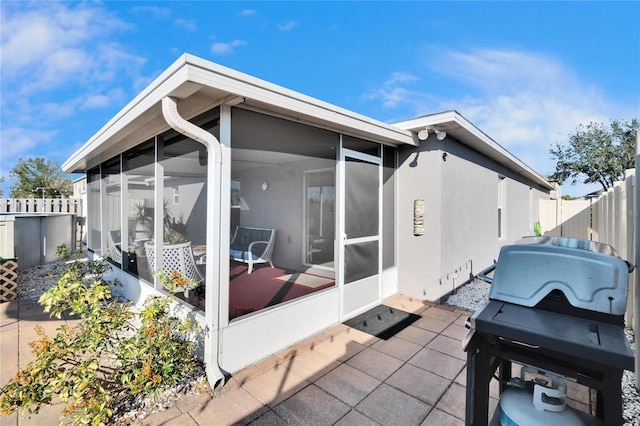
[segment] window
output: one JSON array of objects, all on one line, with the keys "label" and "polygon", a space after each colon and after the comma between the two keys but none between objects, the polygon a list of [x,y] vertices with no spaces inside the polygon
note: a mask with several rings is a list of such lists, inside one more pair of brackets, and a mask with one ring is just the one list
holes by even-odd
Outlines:
[{"label": "window", "polygon": [[313,171],[305,174],[306,182],[306,203],[305,234],[306,242],[305,263],[333,269],[334,265],[335,213],[336,196],[335,185],[335,170]]},{"label": "window", "polygon": [[123,158],[123,172],[127,186],[127,197],[122,201],[127,203],[127,208],[129,248],[127,252],[127,261],[123,267],[126,271],[149,282],[153,282],[147,263],[144,244],[154,239],[153,215],[154,209],[154,188],[155,138],[135,148],[124,153]]},{"label": "window", "polygon": [[[238,236],[229,247],[231,258],[229,277],[229,320],[335,286],[334,256],[335,234],[335,179],[339,138],[337,133],[252,111],[236,106],[232,109],[231,138],[231,207],[232,237],[238,228]],[[264,255],[270,260],[253,264],[249,274],[248,245],[256,239],[265,238],[273,228],[275,235],[271,252]],[[267,244],[252,245],[257,250],[264,250]],[[251,257],[261,256],[251,251]]]},{"label": "window", "polygon": [[101,243],[101,227],[102,223],[101,214],[101,175],[100,166],[87,171],[87,187],[88,191],[87,200],[87,248],[98,255],[102,254]]},{"label": "window", "polygon": [[[193,290],[178,292],[175,296],[203,311],[206,281],[207,185],[208,157],[205,146],[171,130],[152,138],[88,171],[87,175],[88,205],[88,247],[95,253],[104,255],[119,268],[150,283],[154,282],[153,271],[162,269],[170,273],[179,264],[185,277],[195,279],[200,285]],[[195,124],[219,137],[219,110],[215,108],[194,119]],[[168,251],[176,245],[180,246],[175,251]]]},{"label": "window", "polygon": [[383,259],[383,269],[389,268],[395,266],[396,262],[395,222],[395,212],[396,204],[395,200],[396,194],[396,179],[395,175],[396,163],[396,155],[397,149],[385,146],[383,149],[383,213],[383,248],[382,253]]},{"label": "window", "polygon": [[[177,297],[202,310],[205,308],[206,265],[207,203],[207,170],[208,158],[205,146],[180,134],[173,133],[165,136],[159,161],[163,175],[163,179],[158,178],[162,192],[162,213],[156,215],[157,220],[162,220],[163,262],[166,274],[168,268],[178,268],[183,275],[199,283],[195,291],[176,292]],[[179,261],[173,257],[184,259]]]},{"label": "window", "polygon": [[506,196],[506,180],[504,176],[498,176],[498,207],[497,211],[498,227],[498,238],[501,239],[505,238],[505,224],[506,220],[505,216]]},{"label": "window", "polygon": [[126,250],[127,245],[127,241],[122,242],[121,215],[121,193],[120,155],[102,165],[102,213],[103,229],[106,233],[102,236],[106,241],[105,245],[107,250],[106,254],[108,259],[120,266],[123,260],[123,250]]}]

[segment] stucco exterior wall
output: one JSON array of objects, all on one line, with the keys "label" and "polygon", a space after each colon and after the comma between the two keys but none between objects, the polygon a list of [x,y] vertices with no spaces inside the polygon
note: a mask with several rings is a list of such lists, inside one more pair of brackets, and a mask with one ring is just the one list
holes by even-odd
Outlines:
[{"label": "stucco exterior wall", "polygon": [[[401,294],[425,300],[432,300],[438,297],[439,289],[438,280],[441,262],[441,191],[440,152],[437,146],[425,141],[415,148],[400,148],[398,155],[398,205],[397,212],[398,232],[397,236],[398,246],[398,289]],[[425,200],[425,235],[415,236],[413,232],[413,204],[416,199]]]},{"label": "stucco exterior wall", "polygon": [[[335,168],[335,161],[322,159],[306,159],[296,163],[289,163],[285,166],[256,168],[236,173],[233,178],[241,181],[241,196],[249,208],[240,212],[240,224],[251,227],[270,228],[276,229],[276,236],[273,255],[274,263],[283,268],[296,270],[303,269],[303,227],[305,194],[304,189],[304,170],[318,170]],[[268,183],[268,189],[264,192],[261,187],[263,181]],[[282,205],[283,198],[289,201],[286,205]]]},{"label": "stucco exterior wall", "polygon": [[[533,223],[539,219],[538,200],[549,198],[548,193],[520,176],[451,138],[438,142],[435,137],[431,137],[422,143],[415,153],[413,149],[400,150],[399,175],[399,243],[399,292],[413,297],[435,301],[448,294],[497,260],[500,248],[526,235],[532,235]],[[427,204],[425,236],[417,237],[412,235],[412,213],[406,208],[412,206],[413,200],[424,197]],[[502,207],[505,216],[502,239],[498,235],[498,220],[499,188],[502,177],[504,185]],[[419,151],[418,161],[413,161]]]},{"label": "stucco exterior wall", "polygon": [[452,139],[446,139],[441,142],[443,152],[447,153],[446,161],[442,161],[442,255],[441,270],[439,278],[440,288],[440,296],[449,293],[492,263],[497,256],[498,246],[498,221],[497,217],[499,172],[496,165],[480,154],[469,149]]}]

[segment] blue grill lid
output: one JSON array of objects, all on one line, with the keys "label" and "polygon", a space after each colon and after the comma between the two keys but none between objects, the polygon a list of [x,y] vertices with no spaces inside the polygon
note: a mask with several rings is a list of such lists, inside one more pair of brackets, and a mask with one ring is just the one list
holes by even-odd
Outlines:
[{"label": "blue grill lid", "polygon": [[553,290],[561,290],[571,305],[578,308],[614,315],[624,315],[626,307],[629,267],[625,261],[618,257],[613,249],[608,245],[585,240],[563,237],[535,237],[519,240],[516,244],[505,246],[501,249],[490,291],[489,298],[532,308]]}]

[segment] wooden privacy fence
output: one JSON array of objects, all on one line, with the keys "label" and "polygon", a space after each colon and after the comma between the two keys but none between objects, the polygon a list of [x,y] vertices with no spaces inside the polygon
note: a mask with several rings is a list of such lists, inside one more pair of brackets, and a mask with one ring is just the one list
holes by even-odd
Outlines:
[{"label": "wooden privacy fence", "polygon": [[0,198],[0,213],[70,213],[79,215],[82,214],[82,199],[57,198],[53,199],[31,198]]}]

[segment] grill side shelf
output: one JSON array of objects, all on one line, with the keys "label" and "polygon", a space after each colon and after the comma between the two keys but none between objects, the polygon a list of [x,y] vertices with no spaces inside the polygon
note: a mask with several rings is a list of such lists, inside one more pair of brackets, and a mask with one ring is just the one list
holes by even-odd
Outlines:
[{"label": "grill side shelf", "polygon": [[600,365],[634,371],[634,356],[624,334],[624,327],[587,319],[491,300],[485,307],[475,313],[470,320],[472,329],[487,335],[499,337],[528,348],[533,351],[538,349],[557,353],[566,358],[570,358],[589,366]]}]

